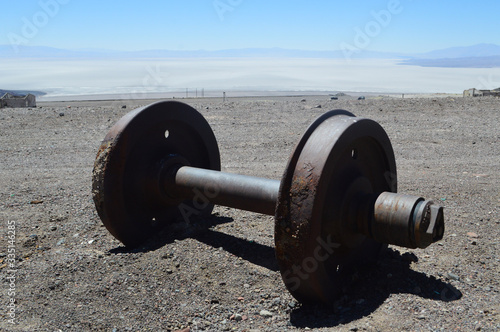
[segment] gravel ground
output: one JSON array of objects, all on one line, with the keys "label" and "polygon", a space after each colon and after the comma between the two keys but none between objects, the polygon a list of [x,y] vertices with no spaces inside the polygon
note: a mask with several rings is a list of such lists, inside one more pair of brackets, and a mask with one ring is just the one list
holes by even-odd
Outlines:
[{"label": "gravel ground", "polygon": [[500,98],[414,98],[402,99],[380,98],[330,100],[328,96],[303,97],[236,98],[223,102],[219,99],[184,99],[206,116],[219,142],[223,171],[280,179],[292,150],[309,124],[328,109],[342,108],[377,121],[384,127],[392,141],[398,166],[399,192],[440,200],[445,209],[446,232],[442,241],[423,250],[409,250],[391,246],[381,256],[376,266],[359,274],[333,307],[307,306],[297,303],[283,285],[274,256],[272,217],[217,206],[212,216],[188,228],[162,232],[136,250],[126,249],[108,233],[97,216],[91,196],[91,177],[94,159],[101,140],[116,121],[130,110],[149,101],[42,102],[37,109],[0,109],[0,259],[1,293],[0,330],[9,331],[231,331],[336,331],[450,331],[492,331],[500,329],[499,265],[500,155]]}]

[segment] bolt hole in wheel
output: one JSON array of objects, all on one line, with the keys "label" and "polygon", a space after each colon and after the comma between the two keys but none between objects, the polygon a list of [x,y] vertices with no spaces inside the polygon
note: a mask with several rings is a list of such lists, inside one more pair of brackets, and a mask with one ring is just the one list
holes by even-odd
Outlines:
[{"label": "bolt hole in wheel", "polygon": [[356,149],[352,149],[351,154],[352,159],[356,160],[358,156],[358,153]]}]

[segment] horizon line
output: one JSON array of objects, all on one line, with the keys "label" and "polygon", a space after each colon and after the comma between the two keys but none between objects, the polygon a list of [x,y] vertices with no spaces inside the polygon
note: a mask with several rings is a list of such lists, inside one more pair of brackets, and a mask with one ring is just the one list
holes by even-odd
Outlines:
[{"label": "horizon line", "polygon": [[[105,52],[128,53],[163,51],[176,52],[212,52],[233,51],[256,50],[276,50],[287,51],[310,52],[318,52],[322,53],[335,52],[341,52],[344,50],[338,49],[310,49],[288,48],[275,46],[271,47],[261,47],[257,46],[253,47],[233,48],[209,49],[180,49],[158,48],[148,48],[135,50],[113,49],[94,47],[67,48],[55,46],[40,45],[14,45],[18,48],[44,48],[67,51],[80,52]],[[459,48],[470,48],[480,46],[491,46],[500,47],[500,44],[492,43],[476,43],[478,44],[466,45],[461,45],[437,49],[434,49],[430,51],[412,52],[398,51],[376,50],[365,48],[359,51],[365,52],[380,53],[395,53],[403,55],[411,55],[431,53],[431,52],[447,50]],[[13,44],[0,44],[0,47],[7,47],[14,48]]]}]

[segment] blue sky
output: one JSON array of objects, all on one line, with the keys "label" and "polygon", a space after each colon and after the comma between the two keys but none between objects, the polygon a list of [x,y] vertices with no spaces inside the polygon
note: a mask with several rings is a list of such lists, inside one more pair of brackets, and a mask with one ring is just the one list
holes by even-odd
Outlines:
[{"label": "blue sky", "polygon": [[500,44],[500,0],[479,2],[440,0],[363,0],[359,1],[279,0],[188,0],[166,1],[64,0],[12,1],[3,6],[0,24],[0,44],[18,43],[28,45],[75,49],[88,48],[123,50],[169,49],[174,50],[215,50],[235,48],[272,47],[311,50],[338,50],[347,45],[377,51],[418,53],[455,46],[465,46],[483,43]]}]

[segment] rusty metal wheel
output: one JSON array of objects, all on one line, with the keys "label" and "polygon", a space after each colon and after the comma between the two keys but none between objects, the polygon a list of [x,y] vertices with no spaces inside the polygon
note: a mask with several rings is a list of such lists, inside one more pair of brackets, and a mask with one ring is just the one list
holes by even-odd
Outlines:
[{"label": "rusty metal wheel", "polygon": [[188,214],[205,215],[211,213],[214,205],[207,202],[177,201],[164,192],[159,177],[166,158],[170,167],[172,163],[220,171],[220,156],[216,139],[207,121],[193,108],[180,102],[168,101],[153,104],[133,111],[126,115],[113,126],[103,141],[98,152],[93,171],[93,197],[99,216],[110,233],[127,246],[136,246],[142,243],[153,233],[168,224],[182,219]]},{"label": "rusty metal wheel", "polygon": [[377,242],[360,233],[353,222],[360,211],[372,211],[375,198],[382,192],[396,192],[397,187],[395,158],[389,138],[381,126],[372,120],[357,117],[346,111],[338,110],[326,113],[311,125],[297,146],[290,159],[282,179],[276,212],[275,227],[275,238],[276,254],[285,285],[295,298],[302,302],[318,302],[330,303],[339,295],[350,267],[374,259],[385,245]]}]

